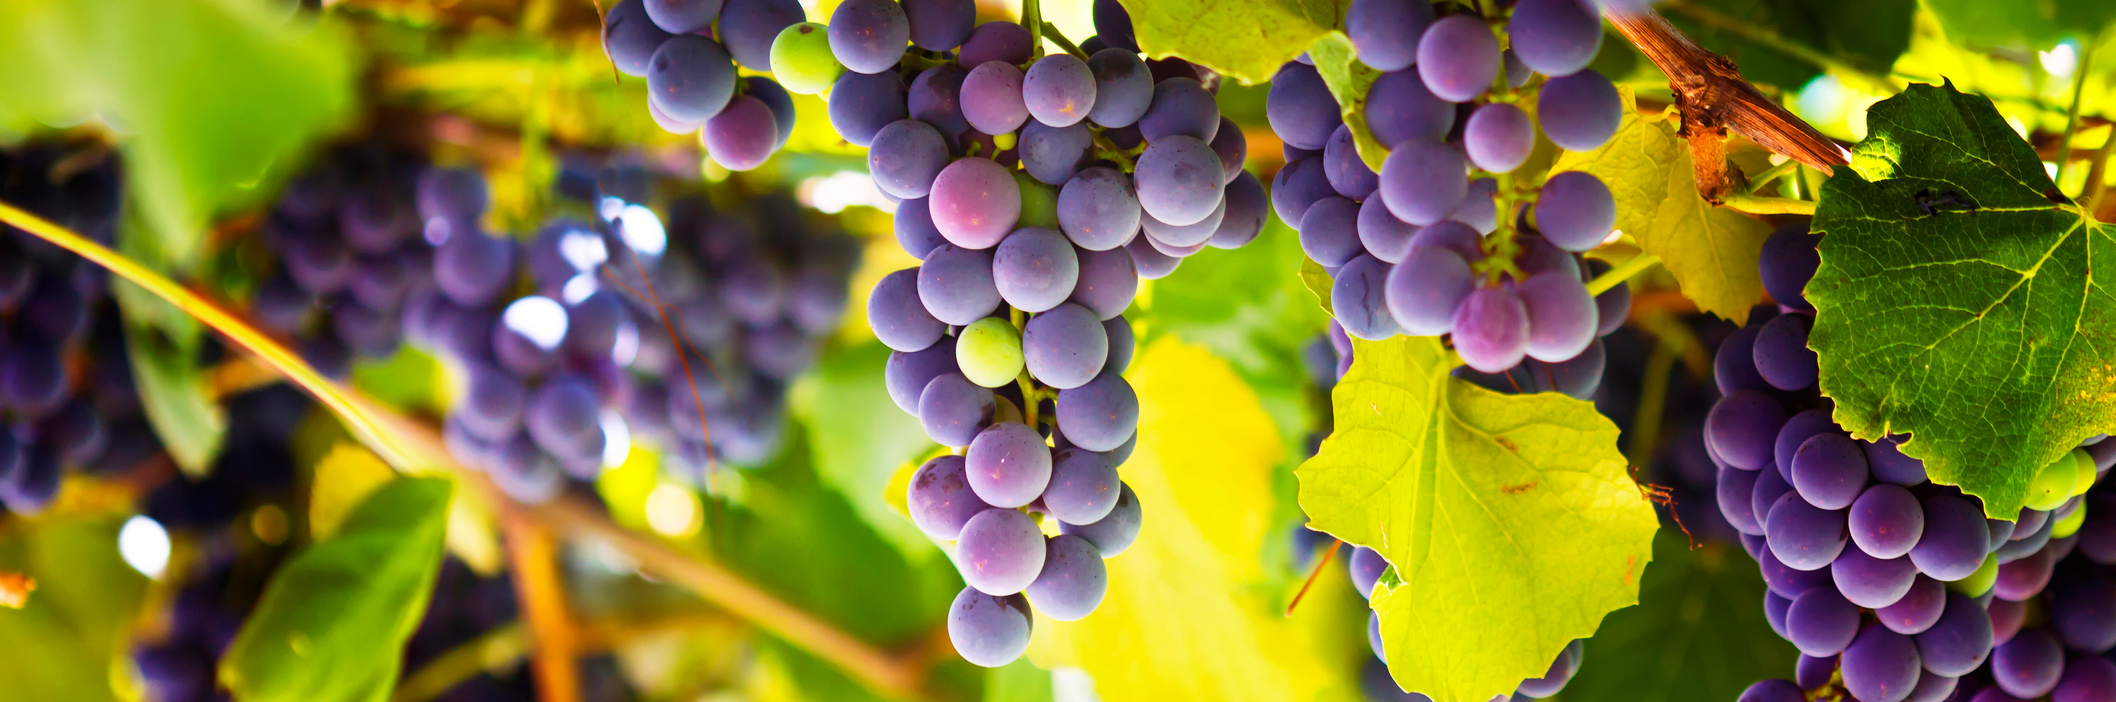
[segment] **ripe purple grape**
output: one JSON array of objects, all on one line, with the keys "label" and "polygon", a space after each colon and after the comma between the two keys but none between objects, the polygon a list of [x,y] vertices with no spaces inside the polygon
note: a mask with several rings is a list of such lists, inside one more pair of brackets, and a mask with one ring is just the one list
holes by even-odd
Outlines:
[{"label": "ripe purple grape", "polygon": [[977,497],[969,485],[963,456],[946,455],[929,460],[914,473],[908,489],[907,506],[914,523],[932,539],[947,541],[956,540],[969,519],[992,506]]},{"label": "ripe purple grape", "polygon": [[1355,48],[1360,62],[1379,71],[1401,71],[1416,62],[1419,37],[1434,20],[1433,5],[1422,0],[1354,0],[1348,10],[1345,29]]},{"label": "ripe purple grape", "polygon": [[1061,234],[1054,230],[1033,227],[1016,230],[995,248],[992,260],[992,277],[1000,296],[1008,305],[1026,312],[1037,313],[1059,306],[1073,293],[1081,269],[1073,245]]},{"label": "ripe purple grape", "polygon": [[1352,337],[1368,340],[1380,340],[1392,337],[1401,332],[1387,304],[1386,291],[1393,267],[1371,256],[1361,254],[1349,262],[1338,271],[1332,289],[1332,304],[1336,319]]},{"label": "ripe purple grape", "polygon": [[966,661],[985,667],[999,667],[1018,659],[1028,648],[1033,620],[1027,599],[1019,594],[997,597],[980,592],[975,587],[965,587],[950,606],[947,622],[950,641],[954,648]]},{"label": "ripe purple grape", "polygon": [[869,171],[877,187],[891,196],[906,199],[925,198],[931,190],[934,180],[950,160],[947,140],[931,125],[915,119],[904,119],[889,124],[877,133],[869,146]]},{"label": "ripe purple grape", "polygon": [[1128,308],[1137,291],[1139,275],[1132,257],[1123,250],[1101,251],[1077,251],[1079,263],[1078,279],[1068,301],[1081,305],[1103,320],[1115,318]]},{"label": "ripe purple grape", "polygon": [[1819,256],[1816,249],[1820,237],[1812,236],[1806,223],[1785,226],[1775,230],[1765,242],[1760,256],[1759,267],[1763,284],[1772,298],[1780,304],[1802,310],[1813,310],[1812,305],[1805,299],[1803,289],[1819,266]]},{"label": "ripe purple grape", "polygon": [[1517,286],[1516,290],[1527,313],[1529,330],[1526,352],[1529,357],[1552,363],[1568,360],[1577,356],[1596,338],[1595,332],[1598,326],[1597,309],[1592,298],[1576,275],[1555,271],[1531,276]]},{"label": "ripe purple grape", "polygon": [[1716,454],[1733,467],[1749,470],[1760,470],[1770,461],[1775,439],[1787,418],[1782,406],[1770,396],[1751,390],[1738,390],[1716,402],[1706,419],[1706,440]]},{"label": "ripe purple grape", "polygon": [[1295,62],[1283,65],[1272,78],[1266,104],[1267,116],[1274,132],[1286,143],[1304,149],[1323,150],[1331,135],[1343,122],[1336,100],[1315,67]]},{"label": "ripe purple grape", "polygon": [[870,74],[847,71],[836,79],[830,92],[827,113],[834,131],[848,142],[863,147],[871,145],[873,138],[887,125],[908,117],[906,84],[893,72]]},{"label": "ripe purple grape", "polygon": [[646,73],[650,101],[673,119],[701,125],[722,111],[733,95],[736,74],[729,55],[721,45],[708,38],[695,35],[680,35],[665,42],[654,52]]},{"label": "ripe purple grape", "polygon": [[1026,589],[1025,593],[1041,613],[1059,621],[1076,621],[1093,612],[1103,600],[1107,584],[1107,573],[1097,548],[1085,539],[1074,535],[1061,535],[1047,540],[1047,552],[1041,573]]},{"label": "ripe purple grape", "polygon": [[1832,581],[1827,568],[1818,570],[1805,571],[1792,568],[1779,561],[1766,545],[1755,557],[1758,562],[1759,571],[1768,588],[1779,596],[1791,599],[1811,589],[1830,585]]},{"label": "ripe purple grape", "polygon": [[1096,52],[1088,59],[1087,64],[1095,79],[1096,100],[1087,118],[1098,125],[1108,128],[1119,128],[1133,125],[1143,117],[1152,103],[1155,90],[1155,83],[1146,64],[1133,51],[1113,47]]},{"label": "ripe purple grape", "polygon": [[1580,252],[1596,248],[1615,228],[1616,209],[1612,194],[1598,178],[1586,172],[1568,171],[1554,175],[1545,183],[1535,207],[1536,221],[1540,232],[1555,245],[1568,251]]},{"label": "ripe purple grape", "polygon": [[1794,599],[1786,614],[1786,628],[1789,640],[1805,654],[1818,657],[1835,655],[1845,650],[1860,632],[1860,613],[1858,608],[1839,594],[1834,588],[1819,587],[1808,590]]},{"label": "ripe purple grape", "polygon": [[1365,252],[1359,238],[1358,225],[1361,205],[1346,198],[1333,196],[1321,199],[1307,209],[1299,228],[1299,237],[1302,250],[1310,259],[1327,268],[1342,267]]},{"label": "ripe purple grape", "polygon": [[937,229],[954,245],[968,249],[988,249],[996,245],[1013,230],[1023,210],[1020,189],[1006,168],[987,158],[967,157],[959,159],[945,167],[934,180],[929,198],[929,208]]},{"label": "ripe purple grape", "polygon": [[1811,409],[1799,413],[1786,420],[1777,433],[1773,443],[1771,465],[1790,482],[1792,472],[1792,463],[1799,447],[1809,439],[1822,434],[1845,436],[1832,419],[1828,409]]},{"label": "ripe purple grape", "polygon": [[1993,681],[2006,693],[2025,699],[2039,698],[2053,690],[2062,678],[2065,667],[2064,650],[2057,640],[2041,629],[2023,630],[2011,640],[1996,647],[1991,656],[1991,672]]},{"label": "ripe purple grape", "polygon": [[994,61],[1017,65],[1026,64],[1031,57],[1032,39],[1028,31],[1018,23],[1006,21],[989,21],[977,25],[959,49],[957,62],[962,65],[973,67]]},{"label": "ripe purple grape", "polygon": [[1053,185],[1063,185],[1077,172],[1093,149],[1092,136],[1086,125],[1077,123],[1063,127],[1048,126],[1039,121],[1032,121],[1023,126],[1017,150],[1025,171],[1042,183]]},{"label": "ripe purple grape", "polygon": [[1453,331],[1455,309],[1475,290],[1476,280],[1467,263],[1453,251],[1445,248],[1413,248],[1407,257],[1390,272],[1386,282],[1385,298],[1390,312],[1404,333],[1419,336],[1435,336]]},{"label": "ripe purple grape", "polygon": [[1921,572],[1941,581],[1953,581],[1967,577],[1981,566],[1987,553],[1988,535],[1981,510],[1963,498],[1939,493],[1924,499],[1925,527],[1918,543],[1908,554]]},{"label": "ripe purple grape", "polygon": [[2079,656],[2067,663],[2065,673],[2051,693],[2051,702],[2089,702],[2116,699],[2116,664],[2097,656]]},{"label": "ripe purple grape", "polygon": [[1868,487],[1851,506],[1848,521],[1852,539],[1865,552],[1879,558],[1897,558],[1907,555],[1920,539],[1924,529],[1924,508],[1909,491],[1897,485],[1880,484]]},{"label": "ripe purple grape", "polygon": [[923,429],[936,442],[946,446],[961,447],[970,445],[981,429],[991,422],[997,410],[996,400],[991,390],[977,385],[958,372],[951,371],[931,379],[920,393],[917,412]]},{"label": "ripe purple grape", "polygon": [[1136,124],[1142,137],[1149,143],[1173,136],[1188,136],[1208,143],[1217,137],[1221,118],[1214,96],[1197,81],[1187,76],[1158,81],[1155,85],[1151,102]]},{"label": "ripe purple grape", "polygon": [[1406,141],[1415,140],[1444,141],[1452,129],[1456,118],[1456,105],[1433,95],[1415,70],[1399,70],[1381,74],[1369,88],[1364,111],[1370,131],[1378,142],[1391,149]]},{"label": "ripe purple grape", "polygon": [[1753,684],[1742,693],[1737,702],[1805,702],[1807,698],[1805,693],[1795,682],[1779,679],[1766,679]]},{"label": "ripe purple grape", "polygon": [[1797,493],[1789,493],[1778,498],[1765,519],[1766,535],[1773,553],[1780,561],[1793,568],[1801,570],[1815,570],[1828,566],[1842,553],[1847,542],[1845,514],[1843,510],[1824,510],[1801,499]]},{"label": "ripe purple grape", "polygon": [[1907,558],[1883,559],[1875,558],[1856,548],[1844,549],[1829,569],[1836,587],[1848,600],[1864,608],[1879,609],[1896,603],[1906,596],[1919,575],[1915,567]]},{"label": "ripe purple grape", "polygon": [[1093,523],[1107,516],[1115,508],[1120,490],[1120,479],[1109,455],[1074,447],[1057,450],[1054,455],[1052,473],[1049,483],[1041,497],[1043,505],[1050,515],[1064,522],[1079,524]]},{"label": "ripe purple grape", "polygon": [[654,23],[640,0],[626,0],[613,5],[603,19],[602,41],[605,52],[617,70],[627,75],[638,77],[646,77],[651,59],[658,48],[673,36]]},{"label": "ripe purple grape", "polygon": [[1470,15],[1454,15],[1436,21],[1429,26],[1418,41],[1416,68],[1428,89],[1439,98],[1458,103],[1470,101],[1485,93],[1498,77],[1502,66],[1501,52],[1497,39],[1481,19]]},{"label": "ripe purple grape", "polygon": [[1781,390],[1798,391],[1814,386],[1818,376],[1818,358],[1807,346],[1810,318],[1802,314],[1782,314],[1765,323],[1758,333],[1753,352],[1757,371],[1767,382]]},{"label": "ripe purple grape", "polygon": [[1176,225],[1189,225],[1204,219],[1221,206],[1225,183],[1222,177],[1222,165],[1207,143],[1186,135],[1170,135],[1151,142],[1137,160],[1133,175],[1140,204],[1145,213],[1165,223]]},{"label": "ripe purple grape", "polygon": [[1140,236],[1125,244],[1124,251],[1133,257],[1136,270],[1140,278],[1150,280],[1162,278],[1173,272],[1181,262],[1180,258],[1161,253],[1145,237]]},{"label": "ripe purple grape", "polygon": [[846,0],[835,9],[828,24],[828,36],[832,54],[850,71],[865,74],[881,73],[896,65],[910,39],[910,25],[903,8],[892,0]]},{"label": "ripe purple grape", "polygon": [[1921,574],[1916,577],[1908,592],[1894,603],[1875,611],[1876,619],[1891,630],[1906,635],[1920,634],[1932,628],[1942,616],[1947,600],[1947,594],[1944,584]]},{"label": "ripe purple grape", "polygon": [[1260,234],[1269,217],[1271,204],[1263,186],[1253,173],[1242,170],[1226,183],[1223,198],[1224,214],[1209,243],[1212,247],[1222,249],[1236,249],[1246,245]]},{"label": "ripe purple grape", "polygon": [[1871,623],[1865,627],[1841,656],[1841,669],[1844,687],[1861,702],[1902,702],[1916,685],[1920,675],[1921,659],[1917,648],[1910,638]]},{"label": "ripe purple grape", "polygon": [[[774,152],[781,141],[776,115],[764,102],[752,95],[741,95],[733,98],[723,109],[706,121],[702,134],[702,143],[715,163],[732,171],[747,171],[762,165]],[[945,160],[944,153],[932,158],[936,162]]]},{"label": "ripe purple grape", "polygon": [[1599,148],[1613,136],[1620,123],[1622,115],[1621,99],[1613,84],[1605,77],[1593,70],[1582,70],[1573,74],[1548,80],[1544,85],[1537,102],[1538,118],[1544,134],[1551,142],[1568,151],[1589,152]]},{"label": "ripe purple grape", "polygon": [[1863,452],[1855,441],[1847,437],[1832,433],[1822,433],[1802,443],[1794,456],[1790,481],[1805,500],[1819,508],[1832,510],[1847,508],[1858,498],[1867,482],[1868,470]]},{"label": "ripe purple grape", "polygon": [[1457,353],[1469,367],[1488,373],[1501,372],[1519,363],[1526,353],[1530,331],[1525,305],[1514,291],[1503,287],[1482,287],[1473,291],[1458,305],[1451,318],[1451,333]]},{"label": "ripe purple grape", "polygon": [[961,46],[968,38],[974,28],[977,8],[974,0],[903,0],[902,8],[908,22],[910,40],[919,47],[931,51],[951,51]]},{"label": "ripe purple grape", "polygon": [[785,28],[802,22],[806,19],[804,10],[798,0],[725,0],[719,16],[718,30],[728,52],[738,65],[757,71],[771,70],[770,49],[773,41]]},{"label": "ripe purple grape", "polygon": [[1110,344],[1100,319],[1085,307],[1068,303],[1032,317],[1025,325],[1022,346],[1028,372],[1045,385],[1062,390],[1081,386],[1093,380],[1104,368]]},{"label": "ripe purple grape", "polygon": [[1275,174],[1270,194],[1273,210],[1280,220],[1296,230],[1300,228],[1306,212],[1313,204],[1325,198],[1338,196],[1333,187],[1329,184],[1323,159],[1318,155],[1289,162]]},{"label": "ripe purple grape", "polygon": [[1515,8],[1507,26],[1513,53],[1526,68],[1551,76],[1566,76],[1586,68],[1600,49],[1602,34],[1600,17],[1591,0],[1522,0]]},{"label": "ripe purple grape", "polygon": [[1023,506],[1035,500],[1046,488],[1051,475],[1051,452],[1041,435],[1027,425],[1003,421],[977,433],[966,454],[965,468],[970,486],[980,499],[996,507],[1010,508]]},{"label": "ripe purple grape", "polygon": [[1135,541],[1142,525],[1142,513],[1137,499],[1128,485],[1121,485],[1117,502],[1108,515],[1092,523],[1079,525],[1061,521],[1059,527],[1060,533],[1080,536],[1094,545],[1103,558],[1112,558],[1127,550]]},{"label": "ripe purple grape", "polygon": [[[1470,162],[1485,171],[1493,173],[1508,173],[1519,167],[1528,157],[1535,144],[1535,124],[1528,114],[1516,106],[1504,103],[1491,103],[1478,108],[1467,121],[1463,138]],[[1559,0],[1567,3],[1574,0]]]},{"label": "ripe purple grape", "polygon": [[[1348,126],[1340,125],[1327,142],[1323,156],[1326,178],[1338,194],[1355,201],[1368,199],[1378,186],[1378,177],[1361,158],[1354,143],[1353,136]],[[1230,132],[1223,129],[1222,135]],[[1238,129],[1231,133],[1239,134]]]},{"label": "ripe purple grape", "polygon": [[1023,100],[1029,113],[1036,121],[1054,127],[1072,126],[1087,118],[1097,99],[1097,80],[1085,61],[1066,53],[1054,53],[1037,60],[1024,74],[1022,85]]},{"label": "ripe purple grape", "polygon": [[1455,211],[1468,195],[1464,156],[1447,145],[1425,140],[1408,140],[1395,146],[1383,165],[1378,192],[1392,214],[1406,223],[1423,226],[1439,222]]},{"label": "ripe purple grape", "polygon": [[1764,529],[1754,513],[1752,498],[1755,482],[1761,471],[1745,471],[1728,467],[1719,470],[1716,485],[1716,498],[1722,515],[1730,525],[1743,534],[1762,536]]},{"label": "ripe purple grape", "polygon": [[1073,445],[1095,451],[1111,451],[1126,442],[1137,427],[1139,408],[1137,397],[1131,386],[1120,376],[1106,372],[1080,387],[1060,390],[1055,407],[1059,431]]}]

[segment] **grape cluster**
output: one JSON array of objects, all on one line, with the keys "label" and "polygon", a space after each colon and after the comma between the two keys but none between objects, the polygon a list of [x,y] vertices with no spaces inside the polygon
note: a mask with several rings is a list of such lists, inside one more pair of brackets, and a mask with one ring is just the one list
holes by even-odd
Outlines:
[{"label": "grape cluster", "polygon": [[1374,138],[1390,152],[1378,174],[1362,160],[1336,101],[1315,67],[1301,60],[1286,64],[1274,77],[1267,102],[1269,120],[1286,146],[1287,165],[1274,177],[1272,200],[1278,216],[1300,231],[1303,251],[1333,274],[1332,309],[1348,335],[1364,339],[1448,334],[1467,367],[1483,374],[1504,374],[1582,396],[1590,393],[1603,361],[1594,341],[1621,325],[1630,300],[1622,286],[1596,296],[1588,294],[1576,253],[1593,249],[1613,232],[1614,197],[1595,176],[1563,171],[1533,184],[1517,173],[1536,146],[1538,133],[1563,150],[1597,149],[1613,135],[1621,116],[1620,96],[1609,79],[1586,67],[1600,46],[1601,26],[1595,9],[1580,0],[1529,0],[1514,4],[1504,22],[1508,50],[1491,30],[1500,18],[1479,16],[1458,3],[1430,4],[1421,0],[1357,0],[1349,10],[1347,27],[1361,63],[1382,72],[1367,92],[1363,115]]},{"label": "grape cluster", "polygon": [[[976,4],[964,0],[855,0],[838,5],[829,25],[806,23],[786,28],[773,44],[773,72],[799,93],[829,91],[829,119],[844,140],[869,149],[869,171],[878,190],[898,203],[894,229],[912,256],[960,270],[991,264],[995,280],[961,281],[934,316],[964,326],[1003,301],[1024,312],[1043,312],[1067,300],[1069,289],[1096,297],[1074,301],[1122,309],[1138,279],[1164,277],[1185,258],[1209,247],[1233,249],[1255,239],[1267,217],[1263,184],[1244,169],[1246,138],[1214,103],[1218,74],[1178,59],[1142,61],[1125,11],[1112,0],[1095,2],[1096,35],[1078,52],[1044,55],[1035,34],[1015,23],[974,24]],[[1090,306],[1105,319],[1115,312]]]},{"label": "grape cluster", "polygon": [[[144,417],[134,381],[123,326],[110,296],[106,271],[27,233],[0,224],[0,424],[0,510],[24,514],[42,513],[55,499],[68,468],[100,473],[123,472],[160,453],[161,444]],[[114,239],[122,198],[120,165],[114,155],[60,144],[33,143],[0,153],[0,198],[108,246]]]},{"label": "grape cluster", "polygon": [[261,224],[254,241],[263,251],[238,250],[238,258],[259,259],[260,279],[250,299],[250,317],[258,327],[292,339],[294,348],[324,376],[344,380],[356,358],[379,359],[394,355],[403,340],[403,314],[407,300],[432,294],[434,242],[447,241],[454,232],[473,230],[486,198],[483,181],[462,170],[431,169],[422,157],[377,143],[362,143],[331,150],[313,169],[292,179]]},{"label": "grape cluster", "polygon": [[2086,494],[2116,458],[2116,442],[2094,440],[2039,471],[2018,521],[1987,519],[1980,500],[1929,481],[1922,462],[1901,453],[1902,436],[1871,442],[1854,440],[1832,420],[1830,406],[1817,390],[1818,356],[1806,345],[1814,311],[1801,292],[1819,265],[1816,241],[1804,223],[1775,230],[1763,247],[1760,272],[1781,313],[1756,318],[1721,344],[1713,362],[1721,395],[1704,422],[1705,449],[1719,466],[1717,496],[1720,511],[1758,562],[1768,588],[1764,607],[1774,629],[1803,652],[1797,681],[1764,681],[1744,693],[1743,702],[1803,701],[1804,690],[1836,689],[1861,702],[1966,700],[1958,691],[1990,660],[1989,680],[2005,695],[2036,699],[2058,688],[2066,665],[2065,646],[2095,662],[2081,666],[2089,696],[2060,699],[2116,699],[2116,669],[2098,657],[2116,645],[2116,589],[2093,564],[2064,568],[2050,601],[2050,631],[2021,627],[2027,607],[2044,594],[2065,558],[2087,540],[2080,530],[2088,515]]},{"label": "grape cluster", "polygon": [[790,138],[796,117],[791,95],[770,77],[737,75],[737,66],[760,71],[770,67],[772,37],[806,17],[797,0],[621,0],[603,17],[602,44],[617,72],[646,79],[649,92],[648,111],[659,126],[674,134],[698,133],[701,144],[714,163],[733,171],[750,170],[762,164]]}]

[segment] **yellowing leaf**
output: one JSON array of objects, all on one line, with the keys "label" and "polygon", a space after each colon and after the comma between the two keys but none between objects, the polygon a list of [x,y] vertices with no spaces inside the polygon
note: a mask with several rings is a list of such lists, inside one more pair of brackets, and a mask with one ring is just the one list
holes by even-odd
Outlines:
[{"label": "yellowing leaf", "polygon": [[1628,474],[1616,444],[1618,429],[1589,403],[1554,394],[1501,395],[1449,376],[1456,359],[1431,337],[1402,337],[1382,342],[1355,341],[1354,366],[1332,392],[1335,432],[1299,470],[1300,501],[1313,527],[1378,551],[1393,565],[1400,582],[1379,586],[1373,595],[1392,676],[1403,687],[1443,701],[1481,702],[1511,692],[1525,678],[1542,675],[1565,644],[1592,635],[1605,613],[1635,603],[1641,571],[1650,559],[1657,516]]},{"label": "yellowing leaf", "polygon": [[1278,68],[1304,51],[1312,41],[1338,25],[1342,4],[1329,0],[1267,0],[1229,3],[1212,0],[1129,0],[1122,3],[1129,12],[1140,49],[1154,59],[1177,55],[1248,84],[1267,82]]},{"label": "yellowing leaf", "polygon": [[1281,593],[1269,587],[1259,554],[1273,529],[1273,473],[1284,457],[1278,434],[1256,396],[1225,361],[1169,336],[1144,348],[1130,375],[1141,399],[1140,445],[1120,473],[1141,500],[1145,516],[1139,538],[1127,552],[1107,561],[1110,588],[1098,612],[1078,622],[1037,621],[1031,655],[1041,667],[1077,666],[1093,675],[1098,695],[1108,702],[1211,699],[1217,702],[1357,699],[1347,671],[1335,669],[1323,652],[1342,650],[1350,632],[1307,603],[1290,619],[1281,615]]},{"label": "yellowing leaf", "polygon": [[373,453],[358,444],[348,441],[335,444],[316,466],[311,492],[309,515],[310,530],[315,539],[325,539],[336,533],[346,517],[370,494],[395,478],[395,472]]},{"label": "yellowing leaf", "polygon": [[1592,152],[1563,154],[1552,168],[1552,173],[1574,170],[1592,173],[1607,185],[1617,201],[1617,228],[1633,237],[1646,253],[1659,256],[1686,296],[1702,309],[1742,325],[1751,307],[1762,298],[1763,290],[1758,269],[1761,246],[1772,230],[1768,225],[1734,211],[1712,206],[1696,194],[1693,164],[1687,145],[1676,133],[1678,125],[1672,113],[1658,117],[1641,116],[1634,110],[1629,88],[1622,89],[1625,114],[1617,133],[1605,146]]},{"label": "yellowing leaf", "polygon": [[1314,42],[1309,49],[1310,56],[1333,96],[1340,105],[1342,117],[1353,135],[1356,148],[1363,162],[1378,174],[1389,152],[1374,137],[1365,120],[1366,94],[1382,73],[1356,60],[1356,51],[1348,37],[1341,31],[1332,31]]}]

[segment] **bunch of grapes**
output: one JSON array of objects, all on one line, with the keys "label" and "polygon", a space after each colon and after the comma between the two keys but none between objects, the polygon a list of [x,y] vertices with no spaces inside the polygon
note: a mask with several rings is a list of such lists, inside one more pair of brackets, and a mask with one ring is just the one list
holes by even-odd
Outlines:
[{"label": "bunch of grapes", "polygon": [[402,318],[407,300],[431,294],[435,284],[431,271],[436,242],[445,242],[455,233],[474,229],[486,199],[483,181],[467,171],[429,168],[422,157],[377,143],[360,143],[332,150],[311,170],[292,179],[258,229],[260,250],[237,249],[237,258],[256,259],[262,278],[251,297],[250,317],[258,327],[291,338],[295,349],[324,376],[344,380],[356,358],[384,359],[395,353],[404,339]]},{"label": "bunch of grapes", "polygon": [[1955,488],[1930,483],[1922,462],[1900,452],[1901,436],[1873,442],[1854,440],[1832,420],[1830,406],[1817,390],[1818,356],[1806,345],[1814,311],[1801,292],[1819,265],[1815,238],[1803,223],[1777,229],[1764,245],[1760,267],[1764,284],[1782,308],[1776,316],[1757,318],[1723,342],[1715,357],[1715,377],[1722,395],[1705,420],[1705,447],[1719,468],[1717,495],[1721,511],[1758,563],[1769,589],[1764,607],[1774,629],[1803,652],[1798,681],[1766,681],[1751,688],[1743,702],[1803,701],[1804,690],[1838,689],[1860,702],[1935,702],[1956,694],[1963,680],[1991,658],[1991,679],[2004,695],[2036,699],[2058,687],[2066,662],[2062,644],[2093,659],[2094,696],[2061,699],[2110,699],[2116,695],[2116,670],[2097,656],[2116,645],[2116,591],[2094,566],[2083,564],[2059,581],[2079,584],[2056,592],[2050,632],[2021,629],[2026,605],[2044,592],[2059,564],[2079,544],[2088,491],[2116,458],[2116,443],[2096,439],[2039,471],[2018,521],[1987,519],[1980,501]]},{"label": "bunch of grapes", "polygon": [[806,17],[800,3],[793,0],[621,0],[603,18],[602,44],[617,72],[646,79],[649,92],[648,109],[657,124],[673,134],[699,133],[700,143],[714,162],[729,170],[744,171],[760,166],[790,138],[796,117],[791,96],[778,83],[764,76],[738,76],[737,66],[760,71],[769,68],[772,37]]},{"label": "bunch of grapes", "polygon": [[[1358,0],[1349,9],[1347,28],[1362,63],[1382,72],[1367,94],[1363,115],[1375,139],[1390,152],[1378,175],[1362,161],[1338,105],[1315,67],[1299,60],[1285,65],[1273,79],[1267,105],[1271,125],[1286,145],[1288,164],[1275,176],[1272,199],[1279,217],[1300,230],[1303,251],[1333,274],[1332,309],[1348,335],[1364,339],[1447,334],[1466,365],[1481,374],[1506,374],[1515,388],[1591,394],[1604,358],[1595,341],[1620,326],[1630,301],[1621,285],[1597,297],[1588,293],[1576,253],[1595,248],[1614,231],[1615,203],[1606,186],[1587,172],[1559,172],[1537,183],[1518,173],[1541,136],[1566,151],[1600,148],[1614,133],[1621,116],[1620,96],[1609,80],[1586,67],[1600,45],[1600,19],[1593,7],[1579,0],[1532,0],[1516,3],[1505,17],[1484,17],[1457,2],[1433,5],[1421,0]],[[1534,115],[1522,107],[1533,99]]]},{"label": "bunch of grapes", "polygon": [[[1238,127],[1219,114],[1214,98],[1218,75],[1178,59],[1148,62],[1139,57],[1125,10],[1110,0],[1095,3],[1098,34],[1073,53],[1044,54],[1034,32],[1007,21],[974,25],[976,5],[966,0],[856,0],[839,5],[829,25],[806,23],[786,28],[773,43],[773,72],[794,92],[828,92],[831,123],[846,141],[869,148],[869,171],[878,189],[898,203],[895,225],[899,240],[914,257],[958,268],[991,265],[1003,282],[1037,294],[1015,308],[1042,313],[1076,286],[1095,286],[1120,311],[1137,279],[1164,277],[1188,256],[1210,247],[1234,249],[1256,238],[1267,216],[1262,184],[1242,168],[1248,146]],[[994,283],[981,280],[952,284],[977,297],[958,301],[952,317],[974,319],[996,306]],[[1010,281],[1002,270],[1032,268],[1035,280]]]},{"label": "bunch of grapes", "polygon": [[[143,415],[131,370],[124,330],[104,270],[27,233],[0,224],[0,424],[0,508],[20,514],[40,514],[54,501],[67,468],[100,473],[123,472],[160,453],[161,445]],[[120,167],[115,157],[94,147],[75,149],[63,144],[31,143],[0,154],[0,198],[107,245],[114,240],[122,196]]]}]

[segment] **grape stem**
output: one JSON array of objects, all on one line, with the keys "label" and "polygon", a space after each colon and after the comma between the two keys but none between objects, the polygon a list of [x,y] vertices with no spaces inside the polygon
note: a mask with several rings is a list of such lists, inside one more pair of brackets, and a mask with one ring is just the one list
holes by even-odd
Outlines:
[{"label": "grape stem", "polygon": [[1630,278],[1659,263],[1661,259],[1658,255],[1641,253],[1595,278],[1587,283],[1586,287],[1590,295],[1598,295],[1622,284]]},{"label": "grape stem", "polygon": [[403,473],[448,472],[465,488],[492,504],[523,515],[555,533],[600,540],[642,564],[641,570],[694,593],[703,600],[833,664],[868,687],[891,697],[925,699],[924,680],[931,661],[922,656],[894,656],[784,601],[706,557],[617,525],[601,506],[567,496],[539,506],[513,503],[482,473],[468,469],[448,455],[437,428],[389,410],[326,379],[304,360],[242,319],[199,294],[94,241],[8,203],[0,201],[0,220],[85,258],[186,312],[278,371],[335,413],[355,437]]},{"label": "grape stem", "polygon": [[1032,63],[1046,54],[1043,47],[1043,33],[1046,24],[1042,19],[1039,0],[1022,0],[1022,10],[1021,25],[1031,33]]},{"label": "grape stem", "polygon": [[1526,278],[1513,259],[1521,252],[1516,237],[1518,231],[1517,218],[1513,216],[1516,201],[1521,195],[1514,190],[1514,179],[1511,173],[1496,174],[1497,185],[1495,209],[1498,219],[1498,227],[1490,241],[1484,260],[1477,262],[1489,283],[1496,284],[1499,275],[1504,274],[1519,280]]},{"label": "grape stem", "polygon": [[1799,161],[1789,158],[1783,162],[1775,165],[1751,179],[1749,181],[1744,189],[1744,194],[1755,195],[1764,187],[1780,178],[1796,171],[1800,165]]},{"label": "grape stem", "polygon": [[1089,56],[1082,49],[1063,35],[1054,24],[1044,20],[1041,24],[1044,38],[1048,39],[1063,49],[1068,53],[1085,61]]},{"label": "grape stem", "polygon": [[1721,197],[1720,206],[1744,213],[1760,215],[1806,215],[1811,216],[1815,213],[1817,204],[1811,201],[1788,198],[1766,197],[1740,193],[1729,193]]},{"label": "grape stem", "polygon": [[2073,148],[2072,142],[2080,124],[2080,113],[2085,81],[2089,74],[2098,41],[2086,41],[2081,48],[2079,61],[2073,70],[2075,74],[2070,105],[2068,109],[2066,126],[2060,139],[2053,180],[2061,188],[2071,160]]},{"label": "grape stem", "polygon": [[578,634],[565,600],[562,580],[557,565],[557,544],[549,531],[517,514],[502,515],[502,523],[511,564],[510,574],[531,638],[530,648],[533,676],[540,700],[555,702],[577,702],[582,698],[576,653]]}]

